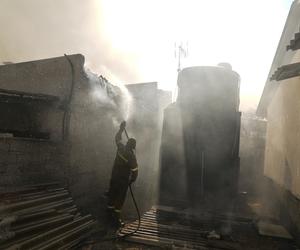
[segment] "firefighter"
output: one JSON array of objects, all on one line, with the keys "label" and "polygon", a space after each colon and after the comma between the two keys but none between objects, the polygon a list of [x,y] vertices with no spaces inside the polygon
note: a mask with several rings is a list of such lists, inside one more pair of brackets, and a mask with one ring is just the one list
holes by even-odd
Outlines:
[{"label": "firefighter", "polygon": [[113,225],[114,226],[119,227],[124,224],[120,218],[121,210],[125,200],[127,192],[128,185],[134,182],[138,175],[138,166],[135,154],[136,140],[132,138],[129,138],[125,146],[122,142],[122,134],[124,131],[126,126],[126,122],[124,121],[120,124],[120,128],[115,137],[115,141],[117,146],[117,151],[113,167],[112,172],[108,194],[108,215]]}]

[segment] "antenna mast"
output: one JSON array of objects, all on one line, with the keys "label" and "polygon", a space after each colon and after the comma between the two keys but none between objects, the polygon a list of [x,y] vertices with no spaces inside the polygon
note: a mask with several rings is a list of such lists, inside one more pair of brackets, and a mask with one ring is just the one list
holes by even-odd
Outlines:
[{"label": "antenna mast", "polygon": [[179,45],[178,46],[175,42],[175,58],[178,58],[178,63],[177,72],[180,72],[181,70],[181,59],[182,57],[186,58],[188,55],[188,45],[187,41],[185,47],[181,41]]}]

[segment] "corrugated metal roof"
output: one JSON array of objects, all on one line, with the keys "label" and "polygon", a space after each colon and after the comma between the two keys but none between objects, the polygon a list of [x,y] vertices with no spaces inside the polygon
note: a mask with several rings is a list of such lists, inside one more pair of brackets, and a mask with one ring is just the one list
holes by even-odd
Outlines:
[{"label": "corrugated metal roof", "polygon": [[69,249],[87,237],[95,223],[90,215],[82,216],[73,202],[72,198],[67,189],[51,186],[41,186],[28,189],[29,188],[11,192],[0,193],[1,202],[0,207],[0,249]]}]

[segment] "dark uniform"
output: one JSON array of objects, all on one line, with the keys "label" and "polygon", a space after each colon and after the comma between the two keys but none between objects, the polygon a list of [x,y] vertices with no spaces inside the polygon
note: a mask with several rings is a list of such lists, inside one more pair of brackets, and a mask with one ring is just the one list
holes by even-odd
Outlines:
[{"label": "dark uniform", "polygon": [[134,152],[135,144],[135,140],[130,138],[125,146],[122,142],[122,134],[123,130],[121,128],[116,135],[115,139],[117,147],[117,151],[113,167],[112,173],[108,195],[108,209],[114,213],[117,218],[120,218],[120,213],[125,200],[129,183],[133,182],[136,180],[138,173],[138,167],[136,157]]}]

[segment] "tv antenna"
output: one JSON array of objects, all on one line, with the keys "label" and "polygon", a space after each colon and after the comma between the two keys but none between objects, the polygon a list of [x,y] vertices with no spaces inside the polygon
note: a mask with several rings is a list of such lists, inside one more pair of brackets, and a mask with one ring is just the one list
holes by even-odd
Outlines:
[{"label": "tv antenna", "polygon": [[177,72],[180,72],[181,70],[181,62],[182,58],[186,58],[188,55],[188,42],[186,42],[185,46],[181,41],[179,44],[175,43],[175,58],[178,58],[178,63]]}]

